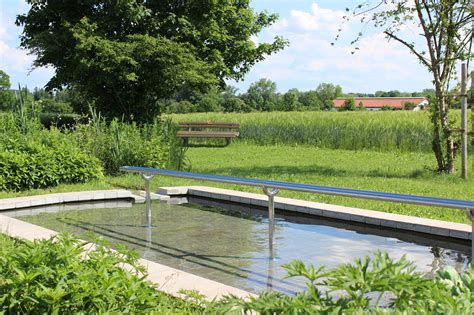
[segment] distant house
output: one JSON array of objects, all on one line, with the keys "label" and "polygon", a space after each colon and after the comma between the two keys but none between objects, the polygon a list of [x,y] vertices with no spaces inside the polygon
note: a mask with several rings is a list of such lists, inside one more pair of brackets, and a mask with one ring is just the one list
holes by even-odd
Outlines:
[{"label": "distant house", "polygon": [[[358,97],[354,98],[356,106],[362,103],[365,108],[373,111],[380,110],[384,107],[389,107],[398,110],[405,109],[405,104],[409,104],[416,111],[424,108],[429,103],[427,97]],[[335,108],[337,109],[343,106],[347,98],[336,98],[333,103]]]}]

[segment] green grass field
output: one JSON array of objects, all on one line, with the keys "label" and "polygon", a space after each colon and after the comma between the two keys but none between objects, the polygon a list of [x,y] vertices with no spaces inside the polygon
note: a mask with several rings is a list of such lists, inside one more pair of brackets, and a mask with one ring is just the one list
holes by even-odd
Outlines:
[{"label": "green grass field", "polygon": [[[407,152],[431,152],[431,126],[429,113],[425,111],[420,112],[406,111],[381,111],[375,112],[365,111],[363,112],[270,112],[236,113],[202,113],[171,115],[172,119],[177,122],[192,121],[207,121],[232,122],[241,124],[240,136],[237,141],[263,145],[281,144],[290,145],[309,145],[313,147],[353,150],[368,150],[384,152],[402,151]],[[460,117],[460,111],[452,110],[451,115],[458,125]]]},{"label": "green grass field", "polygon": [[[192,164],[192,171],[206,173],[266,179],[330,186],[432,196],[474,200],[473,180],[463,180],[457,175],[436,175],[431,169],[434,165],[434,157],[428,153],[395,153],[322,149],[305,146],[260,146],[242,143],[235,143],[229,146],[221,148],[205,147],[193,147],[189,149],[188,156]],[[445,209],[389,203],[293,192],[281,191],[279,196],[289,197],[327,203],[343,205],[375,210],[451,221],[468,223],[466,214],[459,210]],[[165,177],[158,177],[153,180],[153,187],[184,185],[207,185],[260,193],[260,189],[251,187],[214,183],[199,182]],[[138,175],[126,175],[126,176],[108,179],[109,184],[137,189],[143,187],[143,182]]]}]

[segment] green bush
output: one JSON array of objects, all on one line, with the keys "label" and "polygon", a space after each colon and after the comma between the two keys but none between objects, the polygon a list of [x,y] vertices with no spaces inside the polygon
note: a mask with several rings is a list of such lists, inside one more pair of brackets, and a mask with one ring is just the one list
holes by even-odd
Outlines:
[{"label": "green bush", "polygon": [[[96,250],[88,252],[88,259],[83,259],[85,244],[70,236],[66,235],[51,239],[32,242],[15,240],[0,234],[0,314],[72,314],[135,313],[184,314],[197,313],[199,308],[188,302],[169,296],[154,289],[151,283],[144,280],[145,271],[137,262],[137,255],[120,248],[116,252],[105,246],[98,246]],[[119,267],[125,264],[130,265],[129,272]]]},{"label": "green bush", "polygon": [[40,111],[43,113],[68,114],[72,114],[73,110],[72,106],[68,103],[63,102],[59,102],[53,99],[51,99],[45,98],[47,99],[42,99],[36,102],[35,106],[39,107]]},{"label": "green bush", "polygon": [[82,152],[64,147],[53,148],[40,145],[30,145],[23,148],[17,147],[15,151],[6,151],[0,152],[0,189],[18,191],[55,186],[61,183],[81,183],[103,178],[102,168],[98,160],[89,156]]}]

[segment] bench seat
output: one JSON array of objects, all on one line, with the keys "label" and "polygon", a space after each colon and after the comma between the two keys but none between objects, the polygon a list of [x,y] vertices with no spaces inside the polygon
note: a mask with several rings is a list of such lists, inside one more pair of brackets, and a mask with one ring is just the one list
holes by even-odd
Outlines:
[{"label": "bench seat", "polygon": [[232,139],[239,136],[239,132],[240,124],[235,123],[215,122],[183,122],[178,124],[178,128],[180,129],[177,133],[178,137],[183,139],[186,146],[188,143],[190,138],[197,138],[204,139],[208,138],[213,139],[225,139],[228,146],[231,143]]},{"label": "bench seat", "polygon": [[178,131],[176,136],[183,138],[235,138],[239,136],[239,132],[223,131]]}]

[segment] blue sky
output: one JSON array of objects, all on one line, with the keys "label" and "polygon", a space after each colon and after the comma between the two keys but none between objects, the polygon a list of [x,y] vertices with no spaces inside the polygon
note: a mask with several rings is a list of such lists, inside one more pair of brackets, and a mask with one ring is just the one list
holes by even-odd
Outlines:
[{"label": "blue sky", "polygon": [[[380,30],[365,29],[365,35],[359,45],[360,49],[355,55],[351,54],[352,48],[349,43],[363,27],[355,21],[344,26],[342,38],[335,46],[330,46],[338,29],[341,25],[341,18],[346,7],[352,7],[360,2],[356,0],[252,0],[252,6],[258,11],[265,10],[279,14],[280,18],[276,24],[261,32],[253,41],[260,42],[269,41],[276,35],[281,35],[290,41],[290,46],[277,54],[270,56],[253,68],[242,82],[228,82],[238,87],[240,92],[244,92],[251,83],[263,77],[276,81],[279,91],[283,92],[295,87],[303,91],[316,88],[320,82],[328,82],[341,85],[344,92],[374,92],[378,90],[387,90],[416,91],[431,87],[430,75],[406,49],[397,43],[387,41]],[[20,83],[29,87],[43,87],[54,73],[54,69],[32,69],[32,60],[35,58],[19,48],[19,35],[22,30],[14,25],[15,16],[28,10],[24,0],[0,0],[0,68],[8,73],[14,86]]]}]

